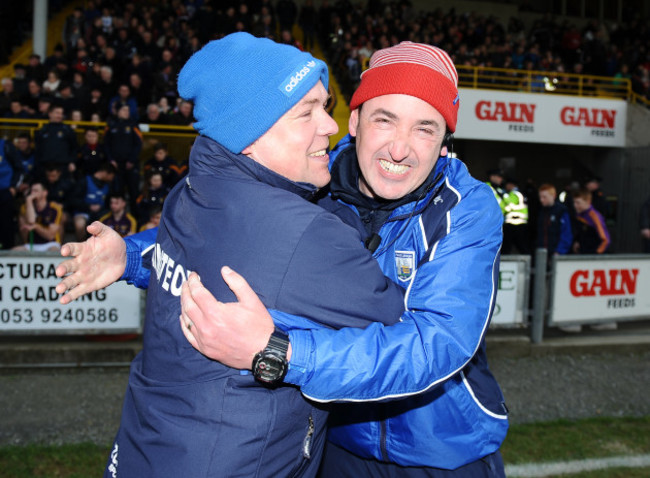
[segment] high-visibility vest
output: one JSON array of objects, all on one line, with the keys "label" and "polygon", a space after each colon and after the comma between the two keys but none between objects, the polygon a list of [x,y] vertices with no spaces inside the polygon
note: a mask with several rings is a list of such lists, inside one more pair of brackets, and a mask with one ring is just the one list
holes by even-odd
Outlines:
[{"label": "high-visibility vest", "polygon": [[504,221],[506,224],[519,225],[527,224],[528,220],[528,208],[524,197],[518,190],[514,189],[505,195],[504,199],[505,219]]},{"label": "high-visibility vest", "polygon": [[507,194],[501,187],[493,185],[489,182],[485,183],[490,186],[503,214],[506,215],[505,206],[505,198]]}]

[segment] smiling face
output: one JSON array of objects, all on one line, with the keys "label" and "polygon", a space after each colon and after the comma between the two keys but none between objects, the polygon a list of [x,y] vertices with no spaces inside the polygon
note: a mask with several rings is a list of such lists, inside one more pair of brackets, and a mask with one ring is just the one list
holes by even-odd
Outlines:
[{"label": "smiling face", "polygon": [[438,157],[447,154],[447,147],[441,148],[446,128],[446,122],[440,113],[428,103],[413,96],[397,94],[391,94],[373,98],[363,103],[362,107],[353,111],[349,123],[350,134],[356,137],[356,149],[360,169],[359,190],[369,197],[393,200],[401,198],[417,189],[427,178],[435,166]]},{"label": "smiling face", "polygon": [[309,183],[319,188],[328,184],[330,177],[328,166],[329,158],[327,151],[329,144],[329,137],[338,131],[338,126],[325,110],[328,94],[320,81],[295,105],[287,112],[262,136],[249,146],[245,148],[242,152],[264,166],[293,181]]}]

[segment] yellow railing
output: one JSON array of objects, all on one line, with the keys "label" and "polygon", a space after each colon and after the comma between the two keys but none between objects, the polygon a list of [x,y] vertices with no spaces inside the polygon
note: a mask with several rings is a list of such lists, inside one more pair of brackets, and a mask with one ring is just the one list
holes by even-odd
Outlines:
[{"label": "yellow railing", "polygon": [[558,72],[481,67],[457,65],[460,87],[517,91],[529,93],[549,93],[610,98],[630,99],[632,94],[630,80],[626,78],[619,78]]},{"label": "yellow railing", "polygon": [[644,97],[634,92],[632,92],[629,99],[630,103],[635,104],[639,104],[644,106],[650,108],[650,101]]}]

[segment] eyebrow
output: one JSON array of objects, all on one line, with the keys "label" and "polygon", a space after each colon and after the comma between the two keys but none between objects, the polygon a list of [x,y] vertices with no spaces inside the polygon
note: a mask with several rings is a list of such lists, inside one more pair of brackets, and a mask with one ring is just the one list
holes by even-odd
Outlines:
[{"label": "eyebrow", "polygon": [[[373,111],[369,116],[371,118],[376,115],[382,115],[397,121],[398,117],[396,114],[382,108],[380,108]],[[422,119],[416,123],[420,125],[432,126],[440,128],[440,124],[436,121],[431,119]]]}]

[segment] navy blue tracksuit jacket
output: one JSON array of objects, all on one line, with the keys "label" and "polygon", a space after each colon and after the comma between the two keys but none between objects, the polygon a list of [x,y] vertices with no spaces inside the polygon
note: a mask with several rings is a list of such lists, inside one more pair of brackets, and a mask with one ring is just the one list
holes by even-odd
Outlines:
[{"label": "navy blue tracksuit jacket", "polygon": [[284,328],[363,327],[374,321],[396,322],[403,311],[403,292],[384,275],[370,253],[363,248],[359,233],[308,200],[317,192],[313,186],[291,182],[245,156],[232,154],[211,139],[199,136],[190,155],[190,175],[175,187],[168,196],[152,256],[143,349],[132,364],[121,424],[104,476],[135,477],[180,476],[203,477],[259,477],[314,476],[321,456],[327,411],[303,398],[298,388],[289,385],[271,389],[258,384],[249,373],[228,368],[201,355],[185,340],[179,325],[181,285],[192,270],[198,272],[205,286],[222,302],[236,299],[221,279],[220,268],[226,264],[247,278],[267,308],[303,316]]}]

